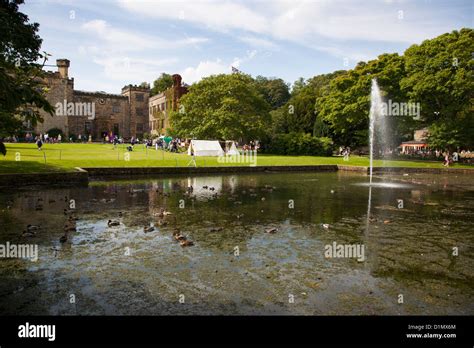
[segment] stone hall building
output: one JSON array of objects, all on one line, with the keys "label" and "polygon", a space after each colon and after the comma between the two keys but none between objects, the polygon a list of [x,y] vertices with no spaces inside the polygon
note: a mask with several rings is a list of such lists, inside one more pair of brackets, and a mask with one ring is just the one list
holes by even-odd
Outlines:
[{"label": "stone hall building", "polygon": [[[145,133],[164,134],[169,126],[168,114],[170,110],[177,110],[179,99],[187,90],[181,83],[181,75],[173,75],[174,85],[166,91],[150,98],[150,88],[131,85],[123,87],[120,94],[111,94],[103,92],[93,92],[74,90],[74,78],[70,78],[68,72],[70,61],[66,59],[59,59],[55,62],[59,70],[55,72],[48,71],[43,81],[48,88],[46,95],[47,100],[54,106],[61,104],[65,109],[56,107],[56,114],[52,116],[41,110],[40,113],[43,119],[43,123],[38,123],[34,130],[38,134],[45,133],[54,128],[58,128],[68,137],[81,135],[87,137],[91,134],[93,140],[101,140],[106,135],[117,135],[127,140],[133,136],[142,139]],[[80,111],[87,110],[94,113],[84,113]]]}]

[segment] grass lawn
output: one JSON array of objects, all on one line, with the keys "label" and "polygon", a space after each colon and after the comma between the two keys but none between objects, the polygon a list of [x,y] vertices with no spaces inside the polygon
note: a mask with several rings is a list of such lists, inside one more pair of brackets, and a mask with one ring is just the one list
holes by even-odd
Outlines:
[{"label": "grass lawn", "polygon": [[[112,144],[44,144],[42,151],[38,151],[35,144],[13,143],[7,143],[7,156],[0,158],[0,173],[25,173],[63,171],[73,171],[75,167],[124,167],[187,166],[191,160],[191,156],[184,154],[174,154],[159,150],[150,149],[146,151],[144,145],[136,145],[133,152],[126,151],[126,145],[120,145],[115,150]],[[337,164],[359,166],[369,166],[369,161],[367,157],[352,156],[347,162],[341,157],[291,156],[258,155],[256,164],[260,166],[279,165],[310,165]],[[410,161],[388,161],[374,160],[374,166],[401,167],[423,167],[442,168],[442,162]],[[230,163],[219,163],[216,157],[196,157],[197,167],[205,166],[240,165],[250,165],[247,163],[234,164]],[[130,154],[130,161],[125,160],[125,153]],[[454,165],[459,168],[470,166]],[[19,157],[19,161],[14,160]]]}]

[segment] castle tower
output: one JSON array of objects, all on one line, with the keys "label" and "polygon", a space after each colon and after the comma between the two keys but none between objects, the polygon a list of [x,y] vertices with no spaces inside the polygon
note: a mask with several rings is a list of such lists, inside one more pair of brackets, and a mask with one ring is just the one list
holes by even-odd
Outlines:
[{"label": "castle tower", "polygon": [[70,61],[67,59],[57,59],[56,62],[56,66],[57,64],[59,74],[61,78],[66,79],[68,78],[68,69],[70,65]]},{"label": "castle tower", "polygon": [[122,95],[128,97],[130,110],[128,119],[125,123],[125,137],[137,137],[142,140],[144,133],[149,133],[149,119],[148,104],[150,93],[150,88],[131,85],[129,85],[122,88]]}]

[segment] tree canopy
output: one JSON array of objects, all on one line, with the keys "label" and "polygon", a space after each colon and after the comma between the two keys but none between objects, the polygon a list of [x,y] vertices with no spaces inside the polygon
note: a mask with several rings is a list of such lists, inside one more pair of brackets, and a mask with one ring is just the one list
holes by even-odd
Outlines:
[{"label": "tree canopy", "polygon": [[[54,108],[46,99],[44,95],[46,89],[41,80],[44,75],[42,68],[47,58],[47,54],[39,52],[42,41],[37,32],[40,24],[30,23],[28,17],[19,11],[19,5],[23,3],[23,0],[10,1],[6,0],[0,0],[0,26],[2,30],[0,37],[0,137],[12,135],[21,130],[25,121],[29,121],[33,125],[42,121],[38,109],[43,109],[53,115]],[[43,64],[38,64],[37,61],[43,59]]]},{"label": "tree canopy", "polygon": [[151,96],[158,94],[164,91],[173,86],[173,80],[172,75],[166,73],[162,73],[153,83],[153,86],[150,93]]},{"label": "tree canopy", "polygon": [[244,74],[221,74],[204,78],[191,86],[188,93],[181,98],[179,111],[172,112],[170,116],[171,126],[175,134],[179,136],[204,139],[237,140],[249,141],[255,139],[259,139],[265,135],[270,123],[270,106],[257,86],[254,79]]},{"label": "tree canopy", "polygon": [[474,82],[474,61],[472,57],[474,50],[474,30],[465,28],[458,31],[444,34],[430,40],[426,40],[419,45],[413,45],[404,52],[406,75],[401,82],[401,88],[410,99],[421,104],[423,125],[429,126],[431,135],[430,142],[433,147],[442,148],[455,148],[463,145],[472,149],[474,145],[474,112],[473,108]]}]

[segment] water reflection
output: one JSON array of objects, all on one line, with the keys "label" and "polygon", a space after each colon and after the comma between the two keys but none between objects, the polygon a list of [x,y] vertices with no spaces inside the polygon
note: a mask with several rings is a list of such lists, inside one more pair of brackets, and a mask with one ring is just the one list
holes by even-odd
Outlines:
[{"label": "water reflection", "polygon": [[[425,176],[425,182],[413,183],[414,178],[390,178],[408,180],[395,187],[368,187],[358,184],[367,180],[362,176],[346,173],[292,174],[238,175],[163,178],[94,182],[88,188],[46,189],[2,193],[0,198],[0,242],[26,242],[20,233],[29,223],[43,226],[41,234],[27,241],[39,244],[40,259],[37,263],[12,259],[0,259],[0,312],[8,314],[337,314],[473,314],[473,232],[474,190],[460,189],[459,178],[443,180]],[[324,246],[333,243],[365,243],[368,258],[363,264],[351,259],[328,260],[324,256]],[[59,243],[71,199],[76,203],[77,230],[66,243]],[[174,241],[173,232],[177,229],[196,244],[183,249]],[[66,300],[72,290],[80,300],[74,308]],[[397,294],[404,292],[408,301],[403,307],[397,304]],[[455,245],[461,252],[460,257],[453,257],[451,251]],[[108,219],[120,221],[120,226],[108,227]],[[155,231],[145,234],[143,227],[154,225]],[[186,294],[186,304],[178,302],[178,294]],[[288,293],[296,296],[296,303],[288,304]],[[405,203],[401,210],[397,205],[399,198]],[[264,230],[276,228],[277,233],[269,234]],[[162,217],[162,210],[171,213]]]}]

